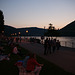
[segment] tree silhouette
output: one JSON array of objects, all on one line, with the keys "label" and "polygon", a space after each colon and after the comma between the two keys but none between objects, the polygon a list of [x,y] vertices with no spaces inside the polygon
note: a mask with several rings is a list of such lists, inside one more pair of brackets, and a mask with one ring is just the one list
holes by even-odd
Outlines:
[{"label": "tree silhouette", "polygon": [[50,23],[49,25],[51,26],[48,27],[48,31],[44,34],[47,36],[52,36],[50,37],[55,36],[59,36],[59,30],[55,30],[57,29]]},{"label": "tree silhouette", "polygon": [[48,25],[50,25],[48,29],[49,30],[53,30],[53,27],[51,23]]},{"label": "tree silhouette", "polygon": [[1,34],[3,30],[4,32],[4,18],[3,13],[0,9],[0,32]]}]

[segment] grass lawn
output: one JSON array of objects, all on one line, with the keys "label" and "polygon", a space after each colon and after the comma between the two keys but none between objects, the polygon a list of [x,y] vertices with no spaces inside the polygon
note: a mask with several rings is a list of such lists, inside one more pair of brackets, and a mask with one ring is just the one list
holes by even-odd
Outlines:
[{"label": "grass lawn", "polygon": [[[20,57],[19,55],[15,55],[11,54],[10,59],[9,61],[6,60],[0,61],[0,75],[20,75],[17,73],[19,73],[18,69],[14,64],[19,60],[23,60],[24,58],[24,56]],[[40,74],[41,75],[75,75],[75,74],[70,73],[65,71],[59,67],[52,63],[38,56],[37,55],[37,60],[40,64],[41,63],[45,65],[43,66],[41,71]],[[6,54],[11,52],[11,48],[7,46],[4,46],[5,50],[5,52]],[[22,53],[26,55],[29,51],[27,51],[27,50],[19,46],[19,48],[21,48],[22,52]]]}]

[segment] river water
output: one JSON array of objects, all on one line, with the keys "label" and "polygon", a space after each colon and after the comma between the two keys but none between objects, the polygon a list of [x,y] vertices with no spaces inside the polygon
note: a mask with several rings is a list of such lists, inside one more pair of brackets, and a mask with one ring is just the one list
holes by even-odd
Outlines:
[{"label": "river water", "polygon": [[[60,41],[61,46],[72,47],[70,48],[75,48],[75,37],[52,37],[54,38],[55,38]],[[25,36],[27,38],[33,38],[40,39],[41,41],[41,37],[39,36]],[[45,40],[47,38],[46,36],[44,39]],[[24,37],[24,36],[22,37],[23,39]],[[50,37],[48,37],[48,38],[52,38]]]},{"label": "river water", "polygon": [[58,38],[62,46],[71,47],[71,48],[75,48],[75,37],[57,37],[57,40]]}]

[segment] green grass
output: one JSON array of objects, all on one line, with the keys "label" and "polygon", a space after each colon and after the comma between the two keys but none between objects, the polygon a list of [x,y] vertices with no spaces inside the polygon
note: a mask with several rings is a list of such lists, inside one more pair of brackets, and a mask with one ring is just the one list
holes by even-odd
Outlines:
[{"label": "green grass", "polygon": [[[18,60],[23,60],[24,59],[24,55],[23,57],[18,56],[20,55],[15,55],[11,54],[10,59],[9,61],[3,60],[4,61],[0,61],[0,75],[19,75],[18,72],[19,74],[18,68],[14,65],[17,61]],[[37,55],[37,61],[40,63],[44,64],[43,68],[42,66],[42,71],[41,69],[40,75],[75,75],[75,74],[70,73],[65,71],[59,67],[52,63],[38,56]],[[7,54],[11,52],[11,48],[7,46],[3,46],[5,47],[5,54]],[[21,48],[22,52],[22,53],[26,55],[29,51],[23,48],[19,46],[19,48]]]}]

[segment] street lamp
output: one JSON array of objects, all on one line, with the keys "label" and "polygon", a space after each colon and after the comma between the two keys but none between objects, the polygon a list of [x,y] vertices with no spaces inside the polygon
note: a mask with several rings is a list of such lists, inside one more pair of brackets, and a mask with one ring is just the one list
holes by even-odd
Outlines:
[{"label": "street lamp", "polygon": [[26,33],[28,33],[28,30],[26,30]]},{"label": "street lamp", "polygon": [[21,34],[19,31],[19,36]]},{"label": "street lamp", "polygon": [[1,32],[4,33],[4,31]]},{"label": "street lamp", "polygon": [[28,35],[28,30],[26,30],[26,34]]},{"label": "street lamp", "polygon": [[4,35],[4,31],[2,31],[2,35]]},{"label": "street lamp", "polygon": [[14,32],[12,35],[14,36]]},{"label": "street lamp", "polygon": [[27,40],[28,38],[28,30],[26,30]]},{"label": "street lamp", "polygon": [[15,37],[17,35],[15,32]]},{"label": "street lamp", "polygon": [[21,44],[21,35],[20,37],[21,32],[19,32],[19,38]]}]

